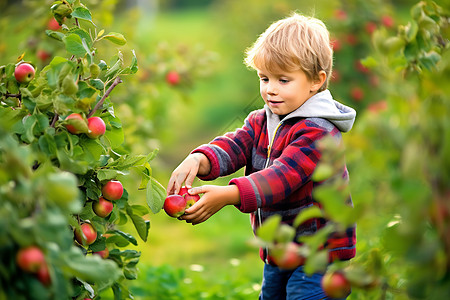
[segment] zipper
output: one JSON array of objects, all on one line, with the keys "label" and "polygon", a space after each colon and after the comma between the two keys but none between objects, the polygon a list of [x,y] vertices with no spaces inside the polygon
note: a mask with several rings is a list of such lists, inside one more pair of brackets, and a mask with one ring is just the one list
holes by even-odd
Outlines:
[{"label": "zipper", "polygon": [[[270,157],[273,144],[274,140],[278,130],[282,124],[282,121],[280,121],[276,128],[275,128],[273,136],[268,146],[267,157],[266,162],[264,168],[265,170],[268,166],[270,161]],[[258,208],[257,211],[259,226],[261,226],[262,225],[261,208]],[[266,264],[268,264],[268,247],[266,246],[264,250],[265,250],[265,257],[264,259]]]}]

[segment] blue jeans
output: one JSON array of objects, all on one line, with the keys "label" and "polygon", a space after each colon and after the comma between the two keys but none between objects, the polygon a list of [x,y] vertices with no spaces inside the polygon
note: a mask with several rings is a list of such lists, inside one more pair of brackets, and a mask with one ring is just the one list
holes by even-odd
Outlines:
[{"label": "blue jeans", "polygon": [[282,270],[275,266],[269,264],[265,264],[264,269],[262,287],[259,300],[310,300],[329,299],[324,293],[321,287],[321,279],[324,275],[317,273],[309,276],[303,272],[303,265],[293,270]]}]

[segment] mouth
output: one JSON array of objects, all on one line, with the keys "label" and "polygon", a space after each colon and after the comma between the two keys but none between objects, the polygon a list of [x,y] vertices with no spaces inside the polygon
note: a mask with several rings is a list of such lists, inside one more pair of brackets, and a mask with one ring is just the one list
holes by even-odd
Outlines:
[{"label": "mouth", "polygon": [[273,105],[277,105],[283,103],[283,101],[271,100],[267,100],[268,103]]}]

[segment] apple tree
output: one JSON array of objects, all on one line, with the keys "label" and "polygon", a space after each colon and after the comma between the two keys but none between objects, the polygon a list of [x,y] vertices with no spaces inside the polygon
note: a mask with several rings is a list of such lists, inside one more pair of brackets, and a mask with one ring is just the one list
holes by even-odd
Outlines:
[{"label": "apple tree", "polygon": [[[133,170],[142,178],[139,189],[147,189],[148,204],[164,200],[165,190],[153,177],[150,163],[156,154],[156,150],[147,155],[130,155],[123,146],[124,140],[123,126],[115,111],[112,92],[127,77],[138,71],[137,59],[134,51],[126,55],[117,48],[127,42],[122,34],[97,28],[90,10],[78,0],[54,1],[49,10],[59,25],[46,30],[46,35],[60,44],[65,50],[65,56],[53,56],[41,68],[21,54],[16,61],[0,66],[0,224],[0,299],[72,299],[95,298],[105,290],[112,290],[116,299],[132,298],[125,281],[136,279],[140,252],[127,248],[130,244],[138,245],[136,236],[122,230],[123,225],[133,224],[141,241],[147,241],[150,222],[145,216],[150,211],[148,205],[130,204],[127,192],[121,181]],[[103,43],[109,43],[108,47],[116,46],[117,53],[107,58],[100,50]]]}]

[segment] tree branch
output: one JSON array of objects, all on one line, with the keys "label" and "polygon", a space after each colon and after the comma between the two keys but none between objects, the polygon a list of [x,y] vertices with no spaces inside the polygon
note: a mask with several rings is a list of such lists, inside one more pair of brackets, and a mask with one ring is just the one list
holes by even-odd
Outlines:
[{"label": "tree branch", "polygon": [[103,104],[105,100],[109,95],[111,92],[118,84],[122,82],[123,81],[119,78],[121,77],[116,77],[114,81],[105,93],[102,98],[98,102],[95,106],[89,113],[87,116],[87,118],[91,117]]}]

